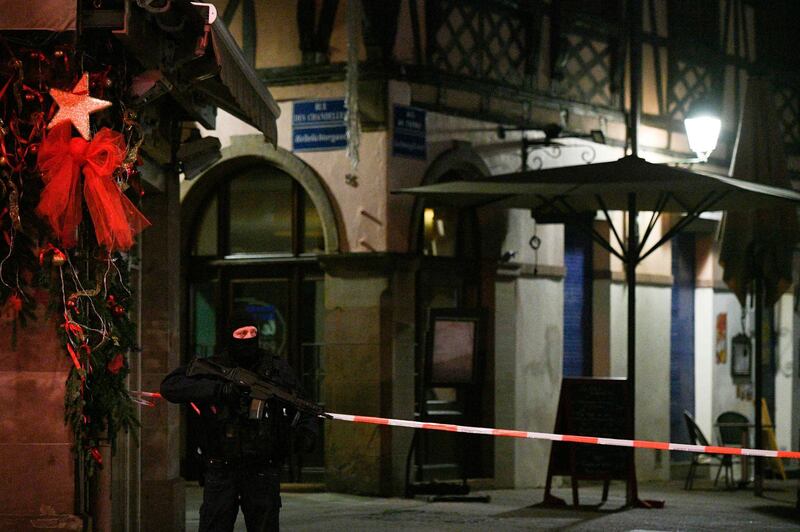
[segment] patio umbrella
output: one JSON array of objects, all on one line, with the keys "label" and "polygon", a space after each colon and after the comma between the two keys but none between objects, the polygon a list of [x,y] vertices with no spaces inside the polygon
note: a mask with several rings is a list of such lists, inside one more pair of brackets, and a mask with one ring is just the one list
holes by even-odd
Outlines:
[{"label": "patio umbrella", "polygon": [[[763,307],[775,304],[779,297],[792,285],[792,258],[794,246],[800,239],[796,208],[792,205],[777,205],[772,208],[726,213],[720,231],[722,240],[719,261],[724,270],[723,278],[744,307],[748,293],[755,294],[756,321],[755,358],[755,446],[760,449],[762,442],[762,428],[761,405],[762,395]],[[769,84],[765,78],[755,77],[749,79],[730,173],[736,178],[755,183],[786,188],[791,187],[781,133]],[[755,492],[760,495],[763,488],[763,461],[757,457],[755,472]]]},{"label": "patio umbrella", "polygon": [[[742,305],[746,302],[747,294],[752,292],[756,277],[761,276],[764,286],[764,303],[769,306],[775,304],[779,298],[792,284],[792,256],[794,245],[800,238],[796,210],[793,205],[787,204],[768,209],[751,210],[742,212],[736,209],[724,216],[720,233],[722,238],[719,261],[724,270],[723,279],[736,295]],[[755,183],[790,189],[791,185],[783,146],[784,142],[777,118],[769,83],[766,79],[754,77],[749,79],[730,173],[735,178]]]},{"label": "patio umbrella", "polygon": [[[549,217],[553,215],[578,215],[582,213],[604,211],[616,246],[609,239],[597,232],[587,217],[575,216],[575,221],[589,233],[598,244],[624,262],[628,287],[627,377],[631,397],[635,398],[635,307],[636,265],[706,211],[740,208],[770,207],[779,204],[792,205],[800,202],[800,194],[792,190],[728,177],[650,163],[632,154],[613,162],[513,173],[481,180],[447,182],[395,191],[414,195],[430,203],[466,207],[529,208],[535,217]],[[629,223],[626,241],[622,239],[622,231],[614,226],[609,210],[625,210],[631,220],[638,219],[639,211],[651,211],[650,219],[640,239],[637,223]],[[651,245],[646,243],[663,212],[678,212],[686,214]],[[634,402],[630,405],[630,436],[634,438]],[[634,476],[633,491],[629,491],[628,503],[638,501]]]},{"label": "patio umbrella", "polygon": [[612,225],[612,231],[617,247],[588,227],[599,244],[625,262],[626,253],[636,265],[704,212],[759,207],[770,208],[776,204],[790,205],[800,201],[800,194],[788,188],[768,185],[715,174],[650,163],[636,156],[626,156],[616,161],[513,173],[480,180],[452,181],[394,191],[424,198],[428,203],[460,207],[529,208],[536,217],[603,211],[610,222],[609,210],[630,211],[632,206],[636,211],[648,211],[652,213],[641,242],[646,242],[662,212],[686,213],[684,217],[656,242],[646,248],[628,250],[619,230]]}]

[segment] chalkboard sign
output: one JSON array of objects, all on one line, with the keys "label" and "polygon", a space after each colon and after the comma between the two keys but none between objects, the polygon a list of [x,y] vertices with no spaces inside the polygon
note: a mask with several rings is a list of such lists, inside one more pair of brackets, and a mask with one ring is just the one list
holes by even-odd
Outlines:
[{"label": "chalkboard sign", "polygon": [[[554,432],[561,434],[628,439],[632,439],[633,433],[630,417],[628,380],[608,378],[563,378]],[[549,499],[552,476],[571,476],[573,480],[573,497],[577,505],[577,485],[575,481],[579,479],[636,481],[633,470],[632,448],[617,447],[575,443],[553,442],[550,455],[545,498]],[[607,495],[607,486],[604,490],[604,500]]]}]

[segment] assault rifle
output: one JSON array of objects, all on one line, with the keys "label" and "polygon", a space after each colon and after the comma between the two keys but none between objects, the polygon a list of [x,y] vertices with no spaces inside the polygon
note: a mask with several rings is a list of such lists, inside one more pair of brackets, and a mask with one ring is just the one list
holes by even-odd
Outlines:
[{"label": "assault rifle", "polygon": [[296,392],[291,391],[268,380],[251,371],[238,367],[230,368],[211,361],[207,359],[195,358],[189,365],[187,369],[187,376],[206,375],[220,377],[248,389],[251,400],[249,417],[253,419],[261,419],[265,414],[266,401],[273,398],[295,407],[297,413],[292,425],[296,424],[301,412],[317,417],[331,418],[320,406],[299,397]]}]

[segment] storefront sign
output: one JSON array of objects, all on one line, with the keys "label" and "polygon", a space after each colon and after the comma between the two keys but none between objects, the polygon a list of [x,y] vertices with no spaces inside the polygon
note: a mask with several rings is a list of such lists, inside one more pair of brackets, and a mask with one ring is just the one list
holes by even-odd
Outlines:
[{"label": "storefront sign", "polygon": [[294,102],[292,122],[293,130],[293,150],[297,152],[304,151],[314,151],[335,150],[345,148],[347,143],[345,117],[346,111],[344,99],[330,99],[326,100],[318,100],[298,101]]},{"label": "storefront sign", "polygon": [[427,156],[426,143],[426,111],[422,109],[406,106],[394,105],[394,124],[392,148],[393,148],[393,155],[398,156],[424,160]]}]

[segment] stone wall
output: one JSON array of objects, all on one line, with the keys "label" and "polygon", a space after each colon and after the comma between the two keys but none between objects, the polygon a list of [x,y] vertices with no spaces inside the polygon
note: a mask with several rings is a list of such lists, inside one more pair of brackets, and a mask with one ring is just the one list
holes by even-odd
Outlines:
[{"label": "stone wall", "polygon": [[[327,410],[340,413],[408,419],[413,419],[414,409],[414,291],[413,272],[401,263],[403,259],[384,255],[378,260],[350,255],[322,264],[327,271],[325,282],[325,405]],[[405,459],[413,435],[408,429],[335,422],[328,422],[325,435],[326,479],[329,490],[364,494],[399,495],[403,491]]]},{"label": "stone wall", "polygon": [[48,294],[45,290],[36,291],[37,319],[23,328],[18,327],[16,345],[12,345],[12,325],[6,321],[0,322],[0,403],[4,407],[0,420],[0,477],[3,487],[0,491],[0,529],[5,531],[28,530],[32,528],[81,530],[81,519],[72,515],[75,510],[74,456],[72,452],[72,435],[64,420],[64,386],[70,363],[61,348],[54,320],[47,314]]}]

